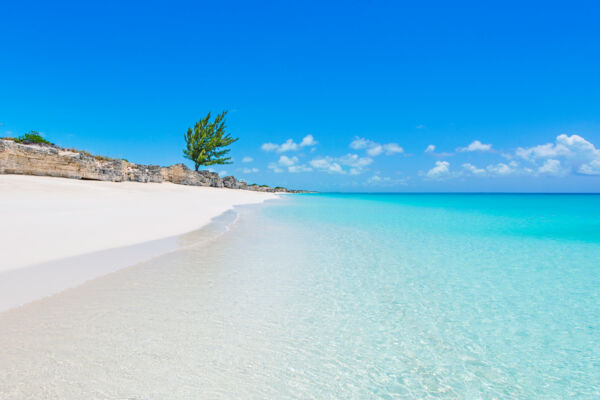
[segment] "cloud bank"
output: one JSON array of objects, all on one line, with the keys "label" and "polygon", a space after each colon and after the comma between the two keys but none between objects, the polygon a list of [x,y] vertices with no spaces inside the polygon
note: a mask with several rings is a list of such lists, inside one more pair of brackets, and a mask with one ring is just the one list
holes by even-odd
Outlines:
[{"label": "cloud bank", "polygon": [[456,149],[456,151],[461,152],[484,152],[491,151],[492,149],[492,145],[490,144],[485,144],[479,141],[480,140],[475,140],[467,146],[465,147],[460,147]]},{"label": "cloud bank", "polygon": [[307,147],[311,147],[315,146],[318,142],[314,139],[313,135],[308,134],[302,139],[300,143],[293,142],[293,139],[289,139],[281,144],[277,144],[269,142],[268,143],[264,143],[261,147],[262,150],[268,152],[273,152],[282,153],[290,151],[297,151],[303,148]]},{"label": "cloud bank", "polygon": [[355,150],[365,150],[369,156],[374,157],[379,155],[384,154],[389,156],[403,153],[404,149],[396,143],[380,144],[371,140],[365,138],[355,137],[355,139],[350,143],[350,147]]}]

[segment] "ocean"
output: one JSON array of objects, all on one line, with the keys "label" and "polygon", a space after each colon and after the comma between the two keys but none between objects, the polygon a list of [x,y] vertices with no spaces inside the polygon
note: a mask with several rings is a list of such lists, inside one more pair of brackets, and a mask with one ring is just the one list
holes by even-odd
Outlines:
[{"label": "ocean", "polygon": [[600,397],[600,195],[458,194],[311,194],[286,196],[261,206],[244,207],[227,214],[202,231],[183,236],[179,250],[95,280],[61,294],[0,315],[0,398],[67,398],[78,398],[84,392],[94,398],[305,399],[596,399]]}]

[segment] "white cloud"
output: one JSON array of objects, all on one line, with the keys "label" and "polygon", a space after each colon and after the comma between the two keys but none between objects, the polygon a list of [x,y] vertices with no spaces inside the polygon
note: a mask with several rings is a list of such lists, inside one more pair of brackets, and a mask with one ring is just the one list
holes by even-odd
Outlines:
[{"label": "white cloud", "polygon": [[338,163],[334,162],[330,164],[328,168],[328,171],[334,173],[338,173],[342,174],[345,173],[342,168]]},{"label": "white cloud", "polygon": [[576,135],[567,136],[563,134],[556,137],[556,143],[547,143],[532,147],[520,147],[515,151],[516,155],[527,160],[534,160],[540,158],[563,157],[588,157],[595,158],[599,156],[599,150],[595,148],[593,144],[589,142],[580,136]]},{"label": "white cloud", "polygon": [[426,174],[427,177],[433,179],[441,179],[450,175],[450,169],[449,171],[450,163],[446,161],[436,161],[435,166],[429,170]]},{"label": "white cloud", "polygon": [[516,172],[516,170],[513,166],[503,163],[497,163],[499,164],[489,165],[486,168],[489,173],[502,176],[508,175]]},{"label": "white cloud", "polygon": [[372,163],[373,159],[366,157],[361,157],[356,154],[350,154],[350,153],[337,159],[343,165],[358,168],[362,168],[367,166]]},{"label": "white cloud", "polygon": [[324,157],[322,158],[317,158],[310,161],[309,163],[313,168],[321,170],[326,172],[343,174],[346,173],[338,162],[336,162],[334,158],[330,157]]},{"label": "white cloud", "polygon": [[437,153],[435,152],[436,148],[436,146],[432,144],[431,144],[427,146],[424,152],[428,154],[435,155],[433,156],[440,157],[450,157],[455,155],[455,153],[445,152]]},{"label": "white cloud", "polygon": [[368,148],[366,151],[369,156],[376,156],[380,155],[384,151],[382,146],[377,144],[372,147]]},{"label": "white cloud", "polygon": [[299,160],[297,156],[289,157],[283,154],[279,159],[277,163],[273,162],[268,165],[268,168],[272,170],[277,173],[283,173],[287,168],[287,171],[293,173],[313,171],[311,167],[304,165],[298,164]]},{"label": "white cloud", "polygon": [[516,151],[516,155],[524,159],[531,160],[542,158],[569,157],[573,157],[585,159],[595,159],[600,158],[600,150],[596,149],[594,145],[578,135],[569,136],[561,133],[556,139],[556,143],[549,143],[532,147],[526,148],[519,147]]},{"label": "white cloud", "polygon": [[580,136],[576,135],[569,136],[564,134],[558,136],[556,140],[559,145],[562,145],[570,149],[575,153],[586,154],[593,154],[597,156],[600,150],[596,149],[594,145],[586,140]]},{"label": "white cloud", "polygon": [[479,151],[483,152],[487,151],[491,151],[493,145],[489,144],[485,144],[479,141],[480,140],[475,140],[466,147],[457,148],[457,151],[462,152],[472,152]]},{"label": "white cloud", "polygon": [[314,139],[313,135],[311,135],[309,134],[303,138],[299,146],[302,147],[310,147],[315,146],[318,142],[315,140]]},{"label": "white cloud", "polygon": [[478,168],[472,164],[468,163],[466,163],[462,165],[463,169],[473,174],[474,175],[483,175],[485,174],[485,170],[480,168]]},{"label": "white cloud", "polygon": [[578,170],[579,173],[587,175],[600,175],[600,159],[596,159],[586,164],[581,165]]},{"label": "white cloud", "polygon": [[[590,142],[578,135],[570,135],[562,134],[556,137],[555,143],[548,143],[527,148],[519,147],[514,153],[519,157],[529,161],[536,165],[538,161],[545,160],[543,165],[538,168],[539,173],[546,173],[565,174],[572,170],[584,175],[598,175],[600,163],[600,149],[598,149]],[[561,168],[553,173],[553,168]]]},{"label": "white cloud", "polygon": [[259,169],[257,168],[244,168],[242,171],[247,174],[250,173],[255,173],[259,172]]},{"label": "white cloud", "polygon": [[288,167],[288,171],[292,173],[308,172],[312,171],[312,168],[305,165],[293,165]]},{"label": "white cloud", "polygon": [[374,157],[384,153],[389,156],[402,153],[404,152],[404,149],[396,143],[380,144],[365,138],[356,137],[350,144],[350,148],[357,150],[366,150],[368,155]]},{"label": "white cloud", "polygon": [[350,147],[356,150],[363,149],[364,149],[375,143],[365,138],[356,137],[350,144]]},{"label": "white cloud", "polygon": [[532,176],[547,175],[564,175],[566,172],[559,160],[552,159],[548,159],[545,163],[538,168],[534,169],[520,166],[515,160],[505,163],[489,164],[485,169],[476,167],[475,165],[468,163],[462,165],[465,173],[476,176],[500,177],[512,175],[528,175]]},{"label": "white cloud", "polygon": [[319,158],[311,160],[309,164],[315,168],[320,169],[326,169],[330,165],[331,161],[326,158]]},{"label": "white cloud", "polygon": [[294,151],[298,149],[299,147],[292,139],[288,139],[287,141],[280,145],[278,149],[277,148],[277,152],[281,152]]},{"label": "white cloud", "polygon": [[296,164],[298,162],[298,158],[294,156],[292,157],[291,158],[284,155],[281,155],[279,161],[278,160],[279,165],[286,166],[286,167],[289,166]]},{"label": "white cloud", "polygon": [[224,171],[220,171],[219,174],[218,172],[219,176],[223,177],[227,175],[227,171],[226,170],[222,170]]},{"label": "white cloud", "polygon": [[544,174],[554,175],[558,175],[562,173],[561,164],[559,160],[553,159],[547,159],[544,164],[540,167],[539,166],[538,172]]},{"label": "white cloud", "polygon": [[402,147],[395,143],[389,143],[383,145],[384,150],[387,156],[388,155],[399,154],[404,152],[404,150]]},{"label": "white cloud", "polygon": [[281,153],[291,151],[296,151],[302,148],[307,147],[313,147],[318,143],[312,135],[306,135],[299,144],[295,142],[291,139],[286,140],[285,142],[279,145],[274,143],[264,143],[261,147],[262,150],[268,152],[277,151],[275,152]]},{"label": "white cloud", "polygon": [[242,162],[244,163],[248,163],[253,161],[253,158],[248,156],[244,157],[243,156]]},{"label": "white cloud", "polygon": [[530,160],[534,160],[540,158],[563,156],[571,155],[571,151],[563,145],[559,144],[557,145],[550,143],[546,144],[528,148],[523,148],[519,147],[516,151],[516,155],[524,159]]},{"label": "white cloud", "polygon": [[279,149],[279,145],[272,143],[264,143],[261,147],[262,150],[267,152],[274,151]]},{"label": "white cloud", "polygon": [[[364,168],[374,161],[368,157],[361,157],[356,154],[347,154],[343,156],[335,158],[333,157],[319,157],[312,160],[309,163],[313,168],[332,173],[337,173],[344,174],[348,172],[353,175],[357,175],[363,172]],[[350,167],[348,171],[344,170],[343,166]]]},{"label": "white cloud", "polygon": [[276,173],[280,173],[284,172],[284,168],[283,170],[277,163],[273,162],[272,162],[268,164],[268,168],[272,170]]}]

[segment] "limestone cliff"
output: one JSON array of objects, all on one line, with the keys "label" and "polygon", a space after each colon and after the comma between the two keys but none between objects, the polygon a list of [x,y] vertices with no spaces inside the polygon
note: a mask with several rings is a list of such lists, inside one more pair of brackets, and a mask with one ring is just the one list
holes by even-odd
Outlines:
[{"label": "limestone cliff", "polygon": [[275,189],[253,185],[248,185],[232,176],[222,178],[216,173],[208,171],[194,171],[181,164],[164,167],[131,163],[125,160],[94,156],[86,152],[60,148],[55,146],[47,145],[19,144],[13,141],[0,139],[0,174],[19,174],[120,182],[126,181],[145,182],[169,182],[185,185],[217,187],[275,192],[300,192],[279,188]]}]

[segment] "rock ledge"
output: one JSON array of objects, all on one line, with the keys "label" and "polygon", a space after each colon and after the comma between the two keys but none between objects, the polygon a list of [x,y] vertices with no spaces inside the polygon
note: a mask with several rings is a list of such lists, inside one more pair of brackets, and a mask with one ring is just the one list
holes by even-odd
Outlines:
[{"label": "rock ledge", "polygon": [[60,177],[67,178],[119,182],[129,181],[140,182],[171,182],[176,184],[237,189],[265,192],[298,193],[306,193],[306,191],[294,190],[279,187],[273,188],[266,186],[250,185],[231,176],[221,178],[217,173],[206,171],[195,171],[190,169],[183,164],[176,164],[166,167],[151,165],[134,164],[122,159],[113,159],[100,156],[94,156],[86,152],[46,145],[24,144],[17,143],[11,140],[0,139],[0,174],[15,174]]}]

